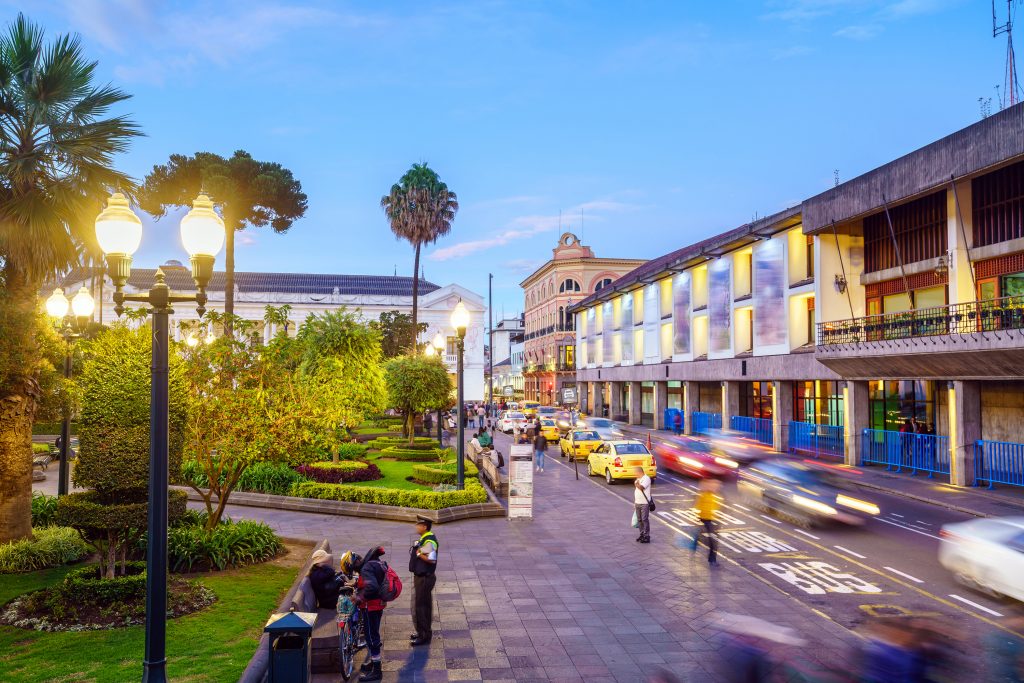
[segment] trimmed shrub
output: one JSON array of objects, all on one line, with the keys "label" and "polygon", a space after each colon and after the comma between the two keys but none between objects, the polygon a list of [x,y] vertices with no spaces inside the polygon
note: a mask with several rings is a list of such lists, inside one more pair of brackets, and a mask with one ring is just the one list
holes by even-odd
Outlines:
[{"label": "trimmed shrub", "polygon": [[58,499],[56,496],[50,496],[38,491],[34,491],[32,497],[32,527],[36,529],[46,527],[53,525],[57,507]]},{"label": "trimmed shrub", "polygon": [[[38,436],[60,435],[62,430],[62,422],[38,422],[33,425],[32,434]],[[78,422],[72,422],[70,426],[70,435],[77,436],[79,428]]]},{"label": "trimmed shrub", "polygon": [[436,510],[448,507],[485,502],[489,499],[482,485],[477,480],[466,480],[464,490],[442,492],[409,490],[308,482],[297,484],[292,489],[291,495],[298,497],[355,502]]},{"label": "trimmed shrub", "polygon": [[33,538],[0,545],[0,574],[33,571],[78,561],[90,554],[90,549],[75,529],[54,526],[34,530]]},{"label": "trimmed shrub", "polygon": [[32,450],[33,454],[41,454],[48,453],[50,448],[49,444],[43,443],[32,443]]},{"label": "trimmed shrub", "polygon": [[63,582],[51,588],[54,597],[66,603],[77,603],[106,605],[116,602],[144,600],[146,592],[146,563],[142,561],[130,561],[125,563],[125,574],[112,579],[102,578],[98,565],[91,565],[72,570],[66,574]]},{"label": "trimmed shrub", "polygon": [[281,552],[284,546],[281,540],[271,528],[264,523],[247,520],[236,521],[226,518],[209,533],[204,529],[205,515],[199,515],[197,524],[179,525],[170,529],[168,536],[168,559],[171,570],[177,572],[213,569],[222,570],[229,567],[239,567],[269,560]]},{"label": "trimmed shrub", "polygon": [[367,442],[369,447],[381,450],[393,446],[399,446],[407,448],[437,448],[439,445],[435,438],[427,437],[415,437],[414,442],[409,444],[408,439],[400,436],[394,437],[379,437]]},{"label": "trimmed shrub", "polygon": [[402,447],[392,446],[382,450],[379,454],[383,457],[406,461],[431,462],[440,460],[442,456],[446,451],[436,448],[432,448],[428,450],[413,449],[409,449]]},{"label": "trimmed shrub", "polygon": [[[146,529],[148,525],[148,505],[146,500],[112,505],[103,502],[102,497],[94,491],[84,491],[59,497],[54,519],[57,524],[82,530],[88,536],[91,531],[104,532],[108,530]],[[170,490],[168,497],[168,517],[170,521],[176,520],[184,514],[187,502],[187,493],[179,490]]]},{"label": "trimmed shrub", "polygon": [[[456,461],[439,464],[427,464],[415,465],[412,469],[414,479],[431,484],[443,484],[454,485],[457,481]],[[468,459],[465,463],[465,476],[475,478],[478,474],[478,468]]]},{"label": "trimmed shrub", "polygon": [[370,447],[368,445],[359,443],[343,443],[338,448],[338,454],[340,459],[347,460],[358,460],[364,458]]},{"label": "trimmed shrub", "polygon": [[322,483],[350,483],[376,480],[383,478],[383,474],[375,464],[369,464],[364,462],[343,460],[337,463],[331,462],[314,463],[296,468],[298,473],[307,479]]},{"label": "trimmed shrub", "polygon": [[[242,473],[236,490],[241,491],[263,493],[278,495],[287,495],[291,485],[304,480],[304,476],[284,463],[257,462],[251,465]],[[206,474],[197,462],[193,460],[187,460],[182,463],[181,476],[184,483],[193,485],[199,488],[208,488],[208,480]]]}]

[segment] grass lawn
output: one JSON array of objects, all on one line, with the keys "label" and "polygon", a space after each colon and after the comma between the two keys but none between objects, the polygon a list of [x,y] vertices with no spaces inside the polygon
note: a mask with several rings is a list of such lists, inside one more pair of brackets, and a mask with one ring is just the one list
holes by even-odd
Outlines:
[{"label": "grass lawn", "polygon": [[[218,595],[218,601],[206,610],[169,621],[167,627],[168,678],[178,683],[211,683],[237,680],[254,652],[265,622],[293,581],[300,565],[309,552],[309,548],[291,547],[289,554],[271,562],[241,569],[198,575],[201,581]],[[141,626],[103,631],[46,633],[0,626],[0,681],[7,683],[70,682],[81,683],[118,683],[141,679],[145,629]],[[0,583],[0,605],[27,591],[45,587],[61,579],[69,567],[17,575],[5,575]]]},{"label": "grass lawn", "polygon": [[382,479],[364,482],[353,483],[354,486],[360,486],[414,490],[433,490],[428,486],[420,485],[407,480],[412,474],[414,466],[422,463],[407,461],[382,460],[378,453],[372,453],[367,456],[367,461],[376,464],[384,475]]}]

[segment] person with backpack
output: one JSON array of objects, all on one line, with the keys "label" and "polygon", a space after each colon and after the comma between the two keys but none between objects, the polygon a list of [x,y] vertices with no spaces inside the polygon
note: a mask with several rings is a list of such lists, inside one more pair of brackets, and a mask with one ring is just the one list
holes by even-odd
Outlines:
[{"label": "person with backpack", "polygon": [[346,552],[341,561],[341,571],[347,575],[358,574],[355,584],[357,606],[365,611],[365,634],[370,658],[361,667],[360,683],[374,682],[382,680],[381,655],[382,648],[381,627],[382,615],[387,603],[397,598],[401,591],[401,583],[396,573],[380,558],[386,552],[383,547],[378,546],[370,550],[365,557],[351,552]]},{"label": "person with backpack", "polygon": [[432,637],[432,622],[433,608],[432,591],[436,582],[435,574],[439,547],[437,537],[432,533],[432,521],[423,517],[417,517],[416,530],[420,535],[419,540],[410,549],[409,571],[414,575],[414,591],[412,605],[412,613],[415,632],[410,635],[410,645],[414,647],[429,644]]}]

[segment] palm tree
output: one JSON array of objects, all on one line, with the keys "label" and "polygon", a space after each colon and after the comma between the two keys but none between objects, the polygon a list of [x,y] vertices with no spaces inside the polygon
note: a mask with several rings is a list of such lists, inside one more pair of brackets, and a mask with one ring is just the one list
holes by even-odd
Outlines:
[{"label": "palm tree", "polygon": [[421,247],[425,244],[431,244],[451,231],[452,224],[459,207],[456,193],[450,190],[433,169],[425,163],[413,165],[380,201],[396,238],[408,240],[414,248],[414,264],[412,298],[412,335],[410,347],[414,354],[417,350],[417,326]]},{"label": "palm tree", "polygon": [[85,59],[78,36],[61,35],[45,44],[43,30],[21,14],[0,39],[0,331],[0,542],[27,537],[31,532],[31,434],[39,397],[39,374],[44,362],[39,342],[39,294],[47,278],[56,276],[80,262],[81,253],[94,249],[94,220],[110,190],[117,187],[130,194],[136,189],[130,178],[112,168],[113,159],[141,131],[128,117],[108,115],[109,109],[130,96],[113,86],[94,84],[96,62]]}]

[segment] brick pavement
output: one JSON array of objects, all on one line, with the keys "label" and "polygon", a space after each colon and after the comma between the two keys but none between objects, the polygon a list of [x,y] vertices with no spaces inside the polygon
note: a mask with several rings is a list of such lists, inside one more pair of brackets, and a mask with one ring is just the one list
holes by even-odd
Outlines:
[{"label": "brick pavement", "polygon": [[[632,506],[591,480],[574,481],[572,471],[552,463],[536,484],[535,518],[531,521],[469,520],[434,527],[442,546],[436,591],[435,638],[429,649],[409,649],[411,576],[406,594],[386,611],[384,633],[385,681],[580,681],[599,683],[643,681],[654,667],[663,666],[689,682],[721,680],[718,652],[722,640],[713,625],[719,611],[750,614],[796,629],[810,644],[797,653],[837,667],[847,663],[855,636],[732,563],[710,569],[703,557],[674,547],[674,533],[652,519],[652,545],[637,545],[629,521]],[[337,554],[346,548],[361,551],[381,543],[404,576],[407,548],[416,537],[411,524],[243,507],[233,507],[230,515],[264,520],[285,536],[310,539],[328,538]]]}]

